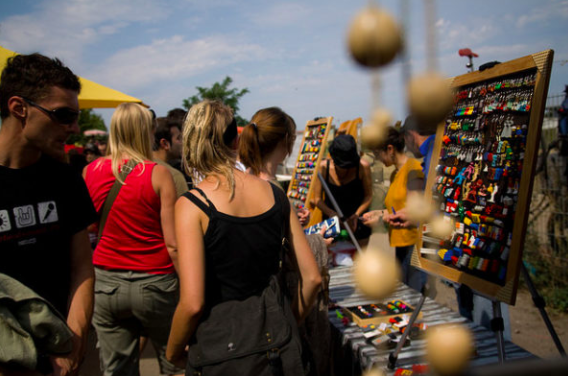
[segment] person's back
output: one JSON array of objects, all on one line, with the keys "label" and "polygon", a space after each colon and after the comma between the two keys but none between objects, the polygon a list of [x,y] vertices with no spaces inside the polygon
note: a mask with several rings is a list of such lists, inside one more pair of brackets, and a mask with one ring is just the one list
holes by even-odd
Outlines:
[{"label": "person's back", "polygon": [[[236,149],[237,127],[231,109],[218,101],[205,101],[191,107],[184,125],[184,162],[203,181],[176,202],[176,231],[179,251],[181,294],[172,325],[167,351],[168,359],[177,365],[187,365],[186,373],[191,374],[202,372],[210,375],[247,374],[269,375],[276,367],[284,375],[303,374],[296,323],[305,317],[315,298],[321,279],[297,218],[290,214],[290,207],[283,191],[263,180],[236,169]],[[303,283],[291,308],[282,295],[277,276],[284,253],[291,253],[299,266]],[[185,351],[189,342],[189,352]]]},{"label": "person's back", "polygon": [[[94,252],[93,261],[94,265],[106,269],[133,270],[154,273],[173,273],[173,264],[166,247],[162,231],[160,217],[161,202],[152,185],[152,176],[156,163],[146,161],[137,165],[127,177],[112,205],[112,209],[108,215],[102,236]],[[101,213],[105,201],[116,179],[112,172],[111,158],[101,158],[87,166],[85,179],[88,187],[96,210]]]},{"label": "person's back", "polygon": [[[149,337],[156,350],[161,374],[180,374],[183,370],[173,367],[165,358],[165,349],[168,338],[168,331],[178,297],[178,280],[173,266],[177,263],[174,227],[174,206],[176,195],[172,177],[167,168],[152,162],[151,143],[152,118],[150,112],[139,104],[123,103],[117,107],[111,119],[109,142],[109,156],[96,160],[84,169],[84,177],[94,204],[102,219],[107,213],[106,222],[101,223],[101,236],[94,253],[93,262],[95,266],[95,306],[93,324],[97,332],[100,347],[101,365],[105,375],[137,374],[139,366],[139,339],[142,334]],[[114,197],[110,193],[117,188]],[[111,205],[106,205],[108,199]]]},{"label": "person's back", "polygon": [[[206,264],[206,303],[208,307],[220,302],[234,299],[243,300],[262,291],[267,286],[270,276],[278,273],[279,253],[283,222],[282,201],[286,196],[274,186],[250,175],[237,173],[234,199],[228,201],[229,193],[224,189],[215,189],[214,184],[202,183],[198,185],[198,189],[183,195],[198,205],[207,215],[209,219],[204,237]],[[201,191],[207,198],[204,203]]]}]

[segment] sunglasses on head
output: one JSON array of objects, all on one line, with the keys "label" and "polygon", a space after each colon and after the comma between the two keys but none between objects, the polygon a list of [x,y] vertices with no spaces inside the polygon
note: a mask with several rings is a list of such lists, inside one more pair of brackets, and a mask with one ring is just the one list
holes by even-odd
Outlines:
[{"label": "sunglasses on head", "polygon": [[47,115],[53,120],[60,124],[64,125],[68,125],[72,124],[76,122],[79,116],[79,112],[65,107],[52,110],[49,110],[26,98],[22,97],[23,100],[30,105],[38,109],[43,112]]}]

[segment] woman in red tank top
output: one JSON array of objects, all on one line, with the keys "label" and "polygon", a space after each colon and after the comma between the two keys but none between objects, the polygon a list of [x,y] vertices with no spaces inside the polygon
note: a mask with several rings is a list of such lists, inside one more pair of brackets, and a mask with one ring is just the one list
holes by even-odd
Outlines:
[{"label": "woman in red tank top", "polygon": [[[99,339],[101,361],[105,374],[137,374],[139,365],[139,338],[143,334],[149,337],[157,351],[162,374],[179,374],[184,371],[175,367],[165,359],[165,352],[171,320],[179,295],[179,283],[175,272],[177,250],[174,231],[174,209],[176,194],[172,176],[167,168],[153,162],[151,149],[153,121],[150,111],[138,104],[126,103],[118,107],[112,117],[109,138],[109,155],[98,159],[87,166],[83,174],[96,210],[101,215],[106,200],[115,182],[119,181],[120,189],[114,200],[93,256],[96,276],[95,291],[95,305],[93,321]],[[129,162],[134,166],[124,180],[120,174]]]}]

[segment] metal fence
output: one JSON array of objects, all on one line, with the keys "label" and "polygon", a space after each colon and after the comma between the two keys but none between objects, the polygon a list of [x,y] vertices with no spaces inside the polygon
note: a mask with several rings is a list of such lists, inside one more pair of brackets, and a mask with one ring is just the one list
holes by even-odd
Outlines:
[{"label": "metal fence", "polygon": [[558,141],[558,109],[564,98],[564,94],[550,96],[547,100],[537,167],[534,179],[534,184],[525,244],[525,259],[538,265],[533,272],[547,274],[552,286],[559,285],[568,286],[568,174],[567,165],[568,157],[560,155],[560,145]]}]

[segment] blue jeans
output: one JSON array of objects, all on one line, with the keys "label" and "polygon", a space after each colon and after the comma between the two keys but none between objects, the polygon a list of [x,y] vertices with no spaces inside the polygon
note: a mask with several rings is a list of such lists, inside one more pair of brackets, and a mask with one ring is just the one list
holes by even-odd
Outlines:
[{"label": "blue jeans", "polygon": [[414,289],[419,292],[422,292],[427,280],[427,274],[411,265],[411,261],[412,253],[414,249],[414,245],[409,245],[411,246],[397,247],[395,249],[395,253],[397,259],[401,265],[402,271],[402,275],[401,282]]}]

